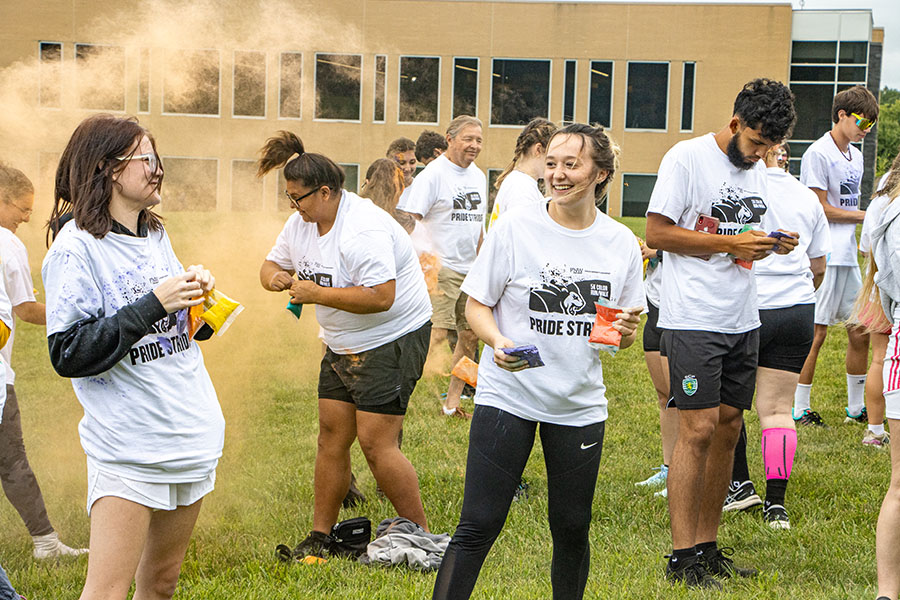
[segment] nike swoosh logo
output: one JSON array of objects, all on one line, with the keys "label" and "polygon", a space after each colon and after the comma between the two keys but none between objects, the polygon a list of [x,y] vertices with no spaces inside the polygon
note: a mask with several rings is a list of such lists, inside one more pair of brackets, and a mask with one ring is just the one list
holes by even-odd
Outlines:
[{"label": "nike swoosh logo", "polygon": [[596,442],[586,445],[583,443],[580,446],[582,450],[585,450],[590,448],[596,445],[599,442]]}]

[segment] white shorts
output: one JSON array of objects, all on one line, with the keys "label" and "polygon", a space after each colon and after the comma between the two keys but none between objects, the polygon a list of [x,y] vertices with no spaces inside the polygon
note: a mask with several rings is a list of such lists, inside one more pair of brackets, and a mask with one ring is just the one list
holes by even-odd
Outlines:
[{"label": "white shorts", "polygon": [[814,321],[817,325],[832,325],[844,322],[850,318],[855,301],[862,284],[859,266],[837,266],[827,265],[823,282],[816,292],[815,312]]},{"label": "white shorts", "polygon": [[900,419],[900,322],[895,318],[889,338],[883,369],[883,393],[885,400],[885,414],[888,419]]},{"label": "white shorts", "polygon": [[92,461],[88,459],[87,464],[88,483],[87,510],[89,516],[93,504],[102,497],[112,496],[128,500],[155,510],[174,510],[179,506],[187,506],[192,505],[214,489],[216,475],[214,470],[203,480],[195,482],[169,483],[146,482],[128,478],[102,470]]}]

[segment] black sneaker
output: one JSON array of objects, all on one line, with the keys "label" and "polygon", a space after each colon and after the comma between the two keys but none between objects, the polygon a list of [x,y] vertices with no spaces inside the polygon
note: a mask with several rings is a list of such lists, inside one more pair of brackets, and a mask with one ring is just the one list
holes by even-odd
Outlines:
[{"label": "black sneaker", "polygon": [[331,548],[334,543],[334,539],[329,535],[318,531],[311,531],[305,539],[301,542],[291,551],[291,555],[294,560],[299,560],[307,556],[314,556],[322,558],[326,558],[329,554]]},{"label": "black sneaker", "polygon": [[713,575],[725,578],[731,578],[735,576],[742,577],[753,577],[758,575],[758,570],[754,568],[745,568],[735,566],[733,561],[730,557],[734,552],[732,548],[727,547],[717,548],[715,552],[702,553],[699,558],[701,562],[708,572]]},{"label": "black sneaker", "polygon": [[773,529],[790,529],[790,523],[788,514],[784,506],[779,504],[773,504],[764,508],[763,518],[767,525]]},{"label": "black sneaker", "polygon": [[827,429],[828,427],[824,422],[818,413],[810,409],[806,409],[798,420],[798,418],[793,419],[797,424],[805,426],[815,426]]},{"label": "black sneaker", "polygon": [[673,583],[682,582],[686,587],[693,588],[706,588],[718,590],[723,590],[722,584],[710,575],[699,556],[695,556],[680,560],[674,568],[670,559],[665,570],[666,579]]},{"label": "black sneaker", "polygon": [[517,501],[524,500],[528,499],[529,495],[529,485],[524,478],[522,478],[516,489],[513,498],[513,502]]},{"label": "black sneaker", "polygon": [[752,481],[748,480],[743,482],[731,482],[727,495],[722,508],[723,512],[731,511],[746,510],[754,506],[761,505],[762,501],[756,491]]},{"label": "black sneaker", "polygon": [[351,472],[351,479],[348,491],[343,500],[342,503],[343,508],[352,508],[366,502],[366,496],[360,491],[356,485],[355,475]]}]

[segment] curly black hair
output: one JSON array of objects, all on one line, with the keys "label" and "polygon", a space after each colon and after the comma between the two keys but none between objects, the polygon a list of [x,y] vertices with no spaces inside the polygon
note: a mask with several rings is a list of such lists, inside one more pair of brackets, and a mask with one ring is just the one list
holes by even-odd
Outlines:
[{"label": "curly black hair", "polygon": [[757,78],[745,84],[735,100],[733,114],[739,117],[742,124],[753,129],[759,129],[762,136],[768,140],[777,143],[789,137],[796,120],[796,114],[793,102],[794,96],[788,87],[781,82],[763,78]]}]

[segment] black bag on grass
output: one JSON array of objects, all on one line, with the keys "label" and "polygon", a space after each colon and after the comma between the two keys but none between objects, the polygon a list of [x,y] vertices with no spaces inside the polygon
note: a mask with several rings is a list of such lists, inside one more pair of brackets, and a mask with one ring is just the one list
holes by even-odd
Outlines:
[{"label": "black bag on grass", "polygon": [[330,551],[333,555],[347,557],[357,557],[365,553],[372,535],[371,521],[365,517],[357,517],[339,522],[334,525],[331,532],[333,543]]}]

